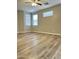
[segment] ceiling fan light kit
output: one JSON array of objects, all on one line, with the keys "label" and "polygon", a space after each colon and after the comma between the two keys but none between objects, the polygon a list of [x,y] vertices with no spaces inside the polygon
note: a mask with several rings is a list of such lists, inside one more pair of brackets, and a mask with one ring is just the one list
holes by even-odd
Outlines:
[{"label": "ceiling fan light kit", "polygon": [[[39,6],[44,5],[48,5],[48,2],[43,3],[41,0],[30,0],[27,2],[24,3],[31,3],[32,6],[34,6],[41,5]],[[46,1],[47,0],[45,0],[45,1]]]},{"label": "ceiling fan light kit", "polygon": [[37,4],[36,3],[32,3],[32,6],[37,6]]}]

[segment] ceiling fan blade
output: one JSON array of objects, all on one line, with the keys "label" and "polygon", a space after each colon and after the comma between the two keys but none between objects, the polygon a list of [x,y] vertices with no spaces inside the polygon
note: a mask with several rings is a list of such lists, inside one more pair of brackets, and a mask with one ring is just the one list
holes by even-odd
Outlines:
[{"label": "ceiling fan blade", "polygon": [[50,3],[47,2],[45,3],[44,4],[44,5],[48,5]]},{"label": "ceiling fan blade", "polygon": [[42,5],[41,3],[37,3],[35,4]]}]

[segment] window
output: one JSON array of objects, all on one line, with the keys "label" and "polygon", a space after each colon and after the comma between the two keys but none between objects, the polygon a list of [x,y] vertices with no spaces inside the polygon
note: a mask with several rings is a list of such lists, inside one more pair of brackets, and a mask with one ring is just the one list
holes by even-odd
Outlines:
[{"label": "window", "polygon": [[39,15],[35,14],[33,16],[33,24],[31,25],[36,26],[38,25],[38,16]]},{"label": "window", "polygon": [[31,15],[30,14],[26,14],[25,17],[26,21],[25,19],[25,25],[27,26],[31,26]]},{"label": "window", "polygon": [[47,11],[49,12],[44,12],[43,14],[43,18],[44,17],[52,16],[53,15],[53,11]]}]

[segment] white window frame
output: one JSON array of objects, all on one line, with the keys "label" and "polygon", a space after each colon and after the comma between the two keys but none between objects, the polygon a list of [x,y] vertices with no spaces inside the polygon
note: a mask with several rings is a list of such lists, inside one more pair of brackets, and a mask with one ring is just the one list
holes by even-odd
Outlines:
[{"label": "white window frame", "polygon": [[25,25],[27,26],[31,26],[31,15],[29,14],[25,14]]},{"label": "white window frame", "polygon": [[53,11],[51,10],[43,13],[43,17],[46,17],[53,16]]},{"label": "white window frame", "polygon": [[[32,17],[32,26],[38,26],[38,14],[33,14]],[[35,22],[37,23],[34,23]]]}]

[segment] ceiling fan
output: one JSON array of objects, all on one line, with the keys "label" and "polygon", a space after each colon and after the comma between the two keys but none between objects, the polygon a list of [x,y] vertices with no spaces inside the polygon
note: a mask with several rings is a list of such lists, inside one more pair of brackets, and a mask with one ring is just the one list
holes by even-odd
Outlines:
[{"label": "ceiling fan", "polygon": [[42,0],[45,1],[44,3],[40,0],[28,0],[30,1],[24,3],[28,4],[26,3],[31,3],[32,7],[33,6],[41,5],[39,6],[43,5],[47,5],[50,4],[46,1],[48,0]]}]

